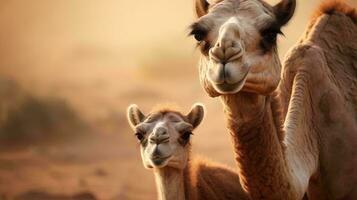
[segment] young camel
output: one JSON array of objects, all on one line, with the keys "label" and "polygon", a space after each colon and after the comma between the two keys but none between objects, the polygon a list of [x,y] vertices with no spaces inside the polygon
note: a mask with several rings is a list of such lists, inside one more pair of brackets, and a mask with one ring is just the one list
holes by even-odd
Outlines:
[{"label": "young camel", "polygon": [[167,108],[158,109],[147,115],[143,114],[136,105],[129,106],[127,114],[129,123],[133,129],[140,143],[141,157],[145,168],[149,169],[153,169],[155,177],[159,199],[164,200],[208,200],[206,199],[215,200],[249,200],[239,183],[239,177],[237,173],[225,167],[196,158],[191,158],[191,148],[190,139],[192,132],[202,121],[204,114],[204,107],[199,104],[195,104],[192,108],[189,114],[185,115],[175,110]]},{"label": "young camel", "polygon": [[206,91],[212,97],[220,96],[223,104],[229,130],[234,146],[242,186],[252,199],[276,199],[301,200],[306,193],[309,199],[337,199],[352,200],[357,198],[357,75],[356,71],[357,45],[357,11],[338,1],[326,3],[319,9],[316,16],[312,21],[304,37],[289,54],[282,70],[277,51],[276,39],[281,29],[292,17],[296,4],[295,0],[283,0],[273,7],[260,0],[220,0],[210,4],[204,0],[196,0],[196,10],[199,18],[192,26],[191,33],[197,41],[202,53],[200,65],[200,80]]}]

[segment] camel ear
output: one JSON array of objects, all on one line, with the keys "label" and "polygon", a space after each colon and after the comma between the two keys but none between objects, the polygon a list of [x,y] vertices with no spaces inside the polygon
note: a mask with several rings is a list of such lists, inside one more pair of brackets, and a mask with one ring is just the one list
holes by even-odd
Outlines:
[{"label": "camel ear", "polygon": [[292,17],[295,11],[296,5],[296,0],[282,0],[282,1],[273,7],[274,13],[276,17],[277,21],[280,26],[284,26]]},{"label": "camel ear", "polygon": [[186,117],[187,117],[188,121],[193,127],[194,130],[202,121],[204,116],[204,105],[199,103],[197,103],[192,106],[191,110]]},{"label": "camel ear", "polygon": [[195,6],[197,17],[200,17],[207,14],[209,6],[209,2],[208,4],[207,0],[195,0]]},{"label": "camel ear", "polygon": [[137,105],[133,104],[129,106],[127,110],[127,118],[130,125],[133,128],[140,123],[144,121],[145,117],[145,116],[140,110]]}]

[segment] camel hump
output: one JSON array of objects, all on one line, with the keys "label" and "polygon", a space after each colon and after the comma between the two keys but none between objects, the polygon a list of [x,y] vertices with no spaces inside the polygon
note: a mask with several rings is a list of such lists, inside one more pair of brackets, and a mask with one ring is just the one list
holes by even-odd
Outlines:
[{"label": "camel hump", "polygon": [[320,47],[325,55],[327,63],[333,74],[340,76],[349,76],[346,81],[350,87],[351,83],[351,79],[356,81],[357,71],[357,65],[356,61],[357,53],[357,9],[352,7],[341,1],[331,0],[324,3],[318,8],[307,29],[303,38],[300,42],[300,44],[309,44]]},{"label": "camel hump", "polygon": [[355,8],[350,7],[344,3],[337,1],[332,1],[336,3],[323,4],[320,9],[322,14],[317,19],[310,40],[314,45],[322,49],[328,68],[329,68],[337,86],[347,102],[352,103],[352,107],[354,111],[354,116],[357,117],[357,39],[357,12]]},{"label": "camel hump", "polygon": [[324,65],[320,70],[327,70],[332,82],[336,85],[339,90],[352,109],[353,115],[357,118],[357,39],[357,13],[356,9],[348,6],[347,4],[340,1],[328,1],[322,4],[310,22],[310,24],[305,32],[304,36],[300,41],[287,55],[284,65],[283,71],[286,77],[290,73],[290,78],[294,78],[291,75],[302,67],[299,63],[304,63],[304,65],[310,72],[315,74],[314,79],[327,73],[319,73],[315,70]]}]

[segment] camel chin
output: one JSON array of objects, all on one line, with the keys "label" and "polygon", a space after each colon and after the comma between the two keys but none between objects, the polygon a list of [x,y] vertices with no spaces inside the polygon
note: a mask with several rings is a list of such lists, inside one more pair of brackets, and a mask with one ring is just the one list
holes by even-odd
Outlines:
[{"label": "camel chin", "polygon": [[215,84],[211,82],[212,84],[212,85],[216,91],[217,92],[222,95],[233,94],[240,92],[242,89],[246,80],[246,78],[236,83],[231,84],[229,83]]}]

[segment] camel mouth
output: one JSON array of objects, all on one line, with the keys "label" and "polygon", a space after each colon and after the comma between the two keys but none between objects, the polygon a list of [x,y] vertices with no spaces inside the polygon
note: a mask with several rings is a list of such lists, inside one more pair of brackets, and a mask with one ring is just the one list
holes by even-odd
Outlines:
[{"label": "camel mouth", "polygon": [[154,167],[161,168],[159,167],[163,167],[169,162],[167,162],[171,156],[167,156],[163,157],[154,157],[150,158],[151,161],[154,166]]},{"label": "camel mouth", "polygon": [[223,83],[219,84],[212,83],[213,86],[215,90],[219,93],[223,95],[226,94],[234,94],[240,91],[243,87],[247,78],[248,73],[246,73],[243,78],[239,81],[235,83],[227,83],[225,80]]}]

